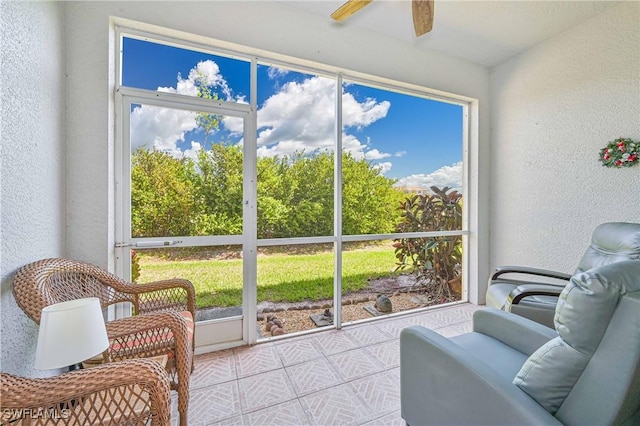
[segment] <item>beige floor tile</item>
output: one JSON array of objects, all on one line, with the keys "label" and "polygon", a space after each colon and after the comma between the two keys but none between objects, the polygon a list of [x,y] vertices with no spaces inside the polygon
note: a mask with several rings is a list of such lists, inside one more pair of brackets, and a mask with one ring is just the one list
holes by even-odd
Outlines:
[{"label": "beige floor tile", "polygon": [[400,354],[399,341],[398,339],[386,342],[369,346],[365,348],[372,355],[382,364],[385,369],[396,367],[400,366]]},{"label": "beige floor tile", "polygon": [[274,345],[270,344],[256,345],[258,346],[245,347],[234,349],[234,355],[237,377],[241,378],[269,371],[282,368],[283,364]]},{"label": "beige floor tile", "polygon": [[285,367],[316,359],[323,357],[322,353],[314,344],[312,338],[308,337],[304,339],[299,339],[289,342],[285,342],[276,345],[276,349],[280,356],[282,362]]},{"label": "beige floor tile", "polygon": [[322,358],[285,368],[286,371],[293,385],[295,391],[298,396],[302,396],[341,384],[344,382],[334,367],[326,358]]},{"label": "beige floor tile", "polygon": [[284,369],[280,369],[243,378],[238,380],[242,413],[244,414],[273,406],[283,402],[295,399],[296,395],[292,385]]},{"label": "beige floor tile", "polygon": [[375,325],[371,324],[363,326],[361,325],[354,327],[345,328],[343,332],[360,346],[367,346],[373,344],[391,340],[392,336],[380,330]]},{"label": "beige floor tile", "polygon": [[445,326],[472,320],[472,316],[476,309],[469,308],[470,304],[461,304],[444,308],[436,309],[422,315],[417,316],[418,320],[420,321],[424,319],[426,320],[424,325],[430,328],[438,328],[431,325],[430,321],[436,320],[440,322]]},{"label": "beige floor tile", "polygon": [[233,380],[237,379],[235,362],[232,350],[215,352],[197,356],[195,360],[195,369],[190,379],[190,388],[195,389]]},{"label": "beige floor tile", "polygon": [[386,371],[367,376],[361,379],[356,380],[350,383],[355,390],[371,409],[374,416],[381,416],[400,409],[400,385],[399,378],[393,369],[392,371]]},{"label": "beige floor tile", "polygon": [[211,425],[218,426],[244,426],[243,417],[241,416],[237,416],[232,418],[215,423]]},{"label": "beige floor tile", "polygon": [[[207,425],[235,417],[241,415],[241,407],[237,380],[224,383],[205,388],[196,389],[190,392],[188,421],[189,425]],[[177,410],[172,413],[172,419],[178,419]]]},{"label": "beige floor tile", "polygon": [[[417,314],[334,330],[268,343],[196,356],[196,369],[191,378],[191,393],[189,415],[189,425],[308,425],[405,425],[400,416],[399,371],[399,337],[401,329],[413,325],[423,325],[447,337],[471,331],[471,319],[473,312],[479,308],[467,303]],[[178,424],[175,392],[172,392],[172,425]]]},{"label": "beige floor tile", "polygon": [[379,329],[396,339],[400,337],[401,330],[407,327],[415,325],[421,325],[433,329],[445,326],[448,324],[436,318],[436,317],[425,314],[417,314],[386,322],[377,326]]},{"label": "beige floor tile", "polygon": [[372,374],[379,372],[384,370],[384,366],[363,348],[353,350],[333,355],[328,358],[345,381],[350,381]]},{"label": "beige floor tile", "polygon": [[327,356],[346,351],[357,348],[359,346],[341,330],[335,330],[333,331],[329,331],[315,335],[312,338],[317,348],[318,348]]},{"label": "beige floor tile", "polygon": [[402,418],[399,410],[393,412],[379,418],[373,420],[364,424],[364,426],[406,426],[406,422]]},{"label": "beige floor tile", "polygon": [[298,400],[293,400],[244,415],[244,425],[249,426],[301,426],[308,425],[309,423],[302,407]]},{"label": "beige floor tile", "polygon": [[342,385],[308,395],[299,399],[302,406],[312,423],[318,425],[355,425],[360,424],[372,419],[370,410],[358,396],[349,384]]}]

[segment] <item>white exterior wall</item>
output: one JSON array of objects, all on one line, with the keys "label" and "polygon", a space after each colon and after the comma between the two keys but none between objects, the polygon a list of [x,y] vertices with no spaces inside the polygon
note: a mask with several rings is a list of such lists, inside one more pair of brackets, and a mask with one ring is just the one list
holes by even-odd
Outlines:
[{"label": "white exterior wall", "polygon": [[65,99],[64,8],[59,3],[1,2],[0,9],[2,62],[0,71],[1,91],[1,117],[0,136],[1,150],[0,199],[1,225],[0,229],[1,341],[0,371],[28,375],[46,375],[53,373],[32,371],[37,337],[37,325],[16,305],[12,292],[12,277],[16,270],[25,264],[42,258],[63,256],[65,252],[66,225],[65,168]]},{"label": "white exterior wall", "polygon": [[611,221],[640,222],[640,166],[622,169],[604,168],[598,160],[599,149],[619,136],[640,140],[640,2],[625,2],[618,6],[496,67],[491,74],[492,125],[491,146],[491,265],[529,265],[572,273],[590,240],[591,231],[600,223]]}]

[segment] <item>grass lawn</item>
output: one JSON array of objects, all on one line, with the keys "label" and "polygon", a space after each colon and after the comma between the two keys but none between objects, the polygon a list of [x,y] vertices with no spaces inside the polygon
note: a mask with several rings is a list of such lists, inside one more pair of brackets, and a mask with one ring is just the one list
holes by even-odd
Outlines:
[{"label": "grass lawn", "polygon": [[[258,260],[258,301],[295,302],[310,300],[329,299],[333,297],[333,251],[325,251],[311,254],[279,254],[259,255]],[[240,306],[242,302],[242,259],[171,260],[167,260],[146,255],[142,250],[138,254],[141,268],[138,282],[144,282],[177,277],[189,279],[195,285],[197,305],[199,308],[215,306],[219,307]],[[395,259],[393,249],[387,245],[356,249],[343,252],[343,294],[364,289],[368,283],[367,279],[391,275],[395,267]]]}]

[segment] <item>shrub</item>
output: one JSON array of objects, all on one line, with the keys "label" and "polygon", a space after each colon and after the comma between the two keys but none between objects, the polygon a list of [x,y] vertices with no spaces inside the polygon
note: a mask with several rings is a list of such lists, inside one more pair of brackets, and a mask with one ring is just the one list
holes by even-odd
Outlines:
[{"label": "shrub", "polygon": [[[417,280],[427,286],[433,286],[436,291],[436,297],[451,297],[449,282],[459,276],[462,257],[462,241],[461,236],[443,236],[441,237],[404,238],[394,239],[395,254],[397,261],[396,271],[409,269],[417,276]],[[440,188],[431,186],[432,194],[414,195],[405,199],[399,206],[401,213],[402,220],[397,227],[397,232],[443,231],[460,230],[462,226],[462,194],[448,187]]]}]

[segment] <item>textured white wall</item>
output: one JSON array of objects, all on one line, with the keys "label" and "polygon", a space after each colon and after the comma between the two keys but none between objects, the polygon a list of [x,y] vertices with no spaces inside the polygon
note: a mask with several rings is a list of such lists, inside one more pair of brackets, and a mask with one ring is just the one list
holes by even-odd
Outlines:
[{"label": "textured white wall", "polygon": [[592,230],[597,224],[608,221],[625,221],[640,222],[640,166],[622,169],[604,168],[598,161],[598,151],[610,141],[621,136],[640,141],[640,2],[625,2],[603,14],[496,67],[491,74],[492,123],[491,160],[491,266],[510,264],[530,265],[572,272],[589,243]]},{"label": "textured white wall", "polygon": [[[331,21],[325,17],[312,15],[278,2],[221,1],[215,2],[67,2],[68,136],[69,256],[109,267],[113,260],[113,125],[112,121],[113,91],[109,46],[109,16],[138,21],[195,35],[194,41],[202,41],[208,37],[354,71],[362,72],[479,99],[481,107],[480,118],[480,146],[471,146],[470,155],[479,157],[485,165],[489,156],[488,144],[489,124],[488,108],[489,74],[485,68],[435,52],[429,53],[410,44],[382,37],[346,25],[340,32],[330,31]],[[478,271],[483,278],[488,272],[487,246],[488,224],[488,169],[472,171],[473,184],[472,195],[480,197],[481,214],[470,226],[474,233],[470,242],[479,246],[480,256],[486,257],[470,267],[470,271]]]},{"label": "textured white wall", "polygon": [[0,2],[2,60],[0,72],[1,90],[1,179],[0,277],[1,283],[1,347],[0,370],[14,374],[39,375],[48,373],[32,371],[38,327],[17,306],[12,294],[12,277],[17,268],[37,259],[64,255],[66,230],[65,207],[65,155],[64,122],[65,112],[64,51],[64,10],[59,3]]}]

